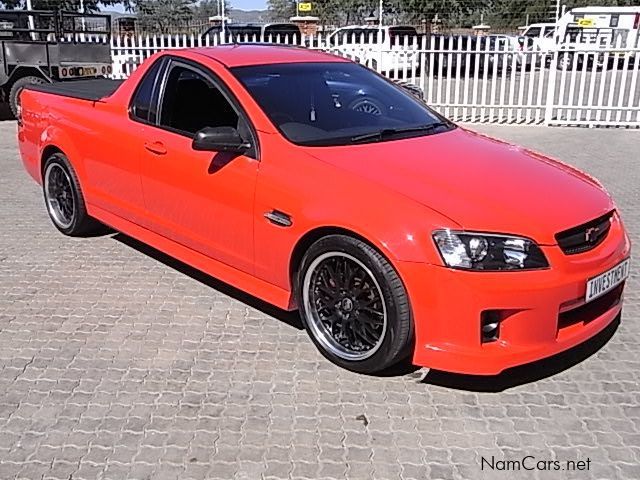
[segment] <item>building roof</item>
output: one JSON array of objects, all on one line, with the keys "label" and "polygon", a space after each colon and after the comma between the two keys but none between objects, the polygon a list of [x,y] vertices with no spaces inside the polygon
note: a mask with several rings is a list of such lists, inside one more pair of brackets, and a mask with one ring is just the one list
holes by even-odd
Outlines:
[{"label": "building roof", "polygon": [[229,67],[270,64],[275,63],[325,62],[339,62],[348,60],[331,54],[299,47],[273,44],[229,44],[213,47],[197,48],[191,49],[196,53],[203,55],[218,61]]}]

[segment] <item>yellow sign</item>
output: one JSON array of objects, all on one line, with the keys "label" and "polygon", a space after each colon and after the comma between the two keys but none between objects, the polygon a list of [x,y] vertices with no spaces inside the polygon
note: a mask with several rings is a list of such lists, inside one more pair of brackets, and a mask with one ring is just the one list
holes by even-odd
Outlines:
[{"label": "yellow sign", "polygon": [[308,2],[303,2],[298,4],[298,10],[301,12],[308,12],[312,10],[312,3]]},{"label": "yellow sign", "polygon": [[578,20],[578,26],[583,27],[590,27],[594,25],[594,20],[592,19],[586,18],[582,18]]}]

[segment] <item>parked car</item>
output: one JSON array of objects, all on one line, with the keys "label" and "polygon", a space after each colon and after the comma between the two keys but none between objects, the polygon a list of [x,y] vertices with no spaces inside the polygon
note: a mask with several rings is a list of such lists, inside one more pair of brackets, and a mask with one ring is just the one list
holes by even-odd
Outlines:
[{"label": "parked car", "polygon": [[437,76],[458,76],[458,69],[461,76],[466,76],[468,70],[470,77],[474,76],[477,69],[479,76],[483,76],[486,65],[487,75],[492,76],[495,64],[498,73],[502,72],[503,66],[508,69],[518,65],[517,60],[514,64],[515,50],[507,36],[499,35],[492,35],[479,37],[474,35],[438,35],[429,35],[428,39],[424,62],[427,68]]},{"label": "parked car", "polygon": [[280,43],[300,45],[302,37],[300,29],[296,24],[290,23],[272,23],[264,24],[242,23],[230,23],[225,26],[224,33],[221,25],[216,25],[209,28],[200,36],[203,41],[208,38],[211,45],[225,43],[261,42],[274,43]]},{"label": "parked car", "polygon": [[[85,235],[103,223],[283,309],[299,309],[305,328],[321,353],[340,366],[364,373],[379,372],[409,357],[416,365],[457,372],[491,374],[564,351],[596,335],[620,315],[625,280],[629,273],[630,242],[613,200],[597,180],[558,161],[454,125],[390,81],[363,66],[326,53],[284,46],[235,45],[168,51],[154,55],[123,82],[97,80],[29,87],[22,94],[22,112],[17,133],[24,168],[42,186],[45,204],[54,226],[65,235]],[[351,107],[363,87],[379,110]]]},{"label": "parked car", "polygon": [[353,25],[337,29],[329,36],[328,40],[331,51],[361,63],[373,69],[383,73],[391,74],[396,77],[402,72],[413,73],[420,67],[420,58],[421,38],[414,26],[385,26],[380,28],[376,26],[369,26]]}]

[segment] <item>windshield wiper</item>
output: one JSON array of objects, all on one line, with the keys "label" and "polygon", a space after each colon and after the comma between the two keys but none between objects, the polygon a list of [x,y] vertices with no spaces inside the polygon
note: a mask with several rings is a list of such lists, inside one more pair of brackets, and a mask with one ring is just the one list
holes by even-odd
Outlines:
[{"label": "windshield wiper", "polygon": [[380,141],[391,136],[398,134],[416,132],[428,132],[440,127],[450,125],[445,122],[435,122],[431,124],[396,128],[388,128],[373,132],[355,136],[350,139],[352,143],[356,143],[371,140],[376,140]]}]

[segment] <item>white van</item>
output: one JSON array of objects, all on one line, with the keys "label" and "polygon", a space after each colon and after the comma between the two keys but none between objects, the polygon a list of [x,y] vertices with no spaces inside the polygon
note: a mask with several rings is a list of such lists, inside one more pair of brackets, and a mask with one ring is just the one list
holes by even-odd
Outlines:
[{"label": "white van", "polygon": [[381,28],[374,26],[361,26],[353,25],[338,29],[328,37],[329,45],[334,52],[364,64],[373,69],[386,73],[416,70],[419,66],[419,51],[421,38],[414,26],[385,26]]}]

